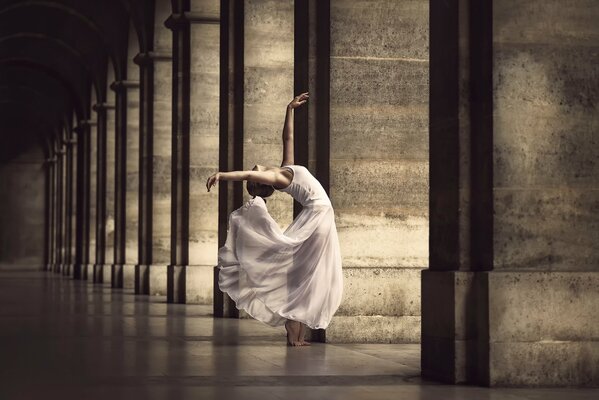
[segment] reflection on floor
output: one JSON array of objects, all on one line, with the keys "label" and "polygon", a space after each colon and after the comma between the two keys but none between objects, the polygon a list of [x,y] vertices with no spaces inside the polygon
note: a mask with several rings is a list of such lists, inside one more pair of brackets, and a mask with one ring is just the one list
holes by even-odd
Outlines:
[{"label": "reflection on floor", "polygon": [[419,378],[419,347],[414,345],[348,344],[337,345],[316,343],[308,347],[292,348],[285,346],[285,328],[275,329],[254,320],[212,319],[210,306],[168,304],[165,297],[133,295],[132,291],[107,288],[84,281],[77,281],[49,272],[19,270],[5,267],[0,269],[0,399],[105,399],[263,399],[477,399],[598,399],[599,391],[570,389],[490,389],[475,387],[442,385]]}]

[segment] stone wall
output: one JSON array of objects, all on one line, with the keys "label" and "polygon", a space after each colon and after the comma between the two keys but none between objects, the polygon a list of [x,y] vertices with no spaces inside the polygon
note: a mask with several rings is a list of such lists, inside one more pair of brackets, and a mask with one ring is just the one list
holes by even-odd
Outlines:
[{"label": "stone wall", "polygon": [[330,195],[335,210],[345,274],[344,299],[327,332],[327,341],[386,342],[418,342],[420,338],[420,269],[428,267],[428,1],[391,1],[331,0],[330,111]]},{"label": "stone wall", "polygon": [[20,264],[24,266],[41,268],[44,262],[45,183],[44,158],[41,148],[34,147],[0,166],[0,264]]},{"label": "stone wall", "polygon": [[497,385],[591,384],[599,382],[599,346],[596,341],[599,322],[596,311],[599,282],[599,181],[599,100],[599,4],[593,0],[557,1],[527,1],[502,0],[493,3],[494,154],[494,271],[489,277],[489,300],[490,382]]},{"label": "stone wall", "polygon": [[[213,294],[213,269],[217,262],[218,240],[218,190],[206,191],[206,178],[219,169],[219,74],[220,28],[219,24],[202,22],[191,22],[190,27],[191,58],[190,63],[190,185],[189,214],[189,264],[193,267],[187,268],[186,303],[212,304]],[[220,2],[216,0],[196,0],[191,3],[192,12],[207,18],[220,18]]]},{"label": "stone wall", "polygon": [[599,6],[594,0],[558,1],[518,1],[502,0],[494,4],[494,121],[495,269],[580,271],[585,270],[599,270],[599,251],[596,244],[599,240],[599,80]]},{"label": "stone wall", "polygon": [[[293,76],[294,56],[293,52],[294,6],[291,0],[250,0],[245,2],[244,47],[244,158],[243,163],[244,169],[252,169],[255,164],[270,166],[280,166],[282,161],[282,132],[287,104],[293,99]],[[273,195],[267,199],[267,205],[270,213],[284,230],[293,220],[293,201],[288,194],[276,191]],[[244,201],[251,199],[244,186]]]}]

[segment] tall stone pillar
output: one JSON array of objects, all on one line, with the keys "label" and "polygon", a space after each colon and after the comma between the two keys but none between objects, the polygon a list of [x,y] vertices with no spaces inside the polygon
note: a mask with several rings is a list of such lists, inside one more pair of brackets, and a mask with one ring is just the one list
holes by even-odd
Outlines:
[{"label": "tall stone pillar", "polygon": [[171,125],[171,70],[172,55],[168,52],[148,52],[138,54],[134,60],[141,67],[140,72],[140,172],[139,243],[140,251],[136,274],[136,293],[167,295],[167,266],[170,261],[170,201]]},{"label": "tall stone pillar", "polygon": [[87,279],[87,266],[89,262],[89,208],[90,170],[89,166],[90,156],[90,128],[92,121],[88,120],[82,120],[74,130],[76,134],[77,155],[76,196],[76,217],[75,240],[75,252],[74,279]]},{"label": "tall stone pillar", "polygon": [[137,197],[139,189],[138,185],[139,139],[138,124],[129,124],[129,118],[138,121],[139,87],[139,81],[122,80],[114,82],[110,88],[116,92],[116,155],[115,178],[115,213],[114,258],[111,281],[113,287],[123,288],[126,274],[128,288],[134,288],[134,275],[135,263],[127,263],[127,253],[132,252],[132,258],[136,261],[138,249],[129,247],[128,242],[137,242],[137,210],[138,204]]},{"label": "tall stone pillar", "polygon": [[[489,19],[476,20],[483,14],[471,18],[471,12],[477,7],[474,3],[454,1],[450,2],[431,2],[430,8],[430,268],[422,272],[422,376],[453,383],[464,382],[488,383],[488,347],[486,326],[488,308],[487,285],[480,272],[492,269],[492,146],[492,127],[490,120],[489,54]],[[484,9],[488,2],[480,2]]]},{"label": "tall stone pillar", "polygon": [[52,271],[55,260],[55,203],[56,199],[55,197],[56,189],[55,182],[56,156],[52,148],[50,155],[46,161],[47,181],[46,179],[47,191],[47,208],[46,206],[47,214],[47,259],[46,270]]},{"label": "tall stone pillar", "polygon": [[[106,212],[105,225],[104,254],[104,263],[102,266],[102,276],[101,281],[106,286],[113,286],[113,268],[115,257],[115,249],[116,207],[115,200],[116,190],[117,156],[116,156],[118,141],[117,134],[115,96],[115,92],[107,88],[107,100],[105,113],[106,123],[106,148],[105,157],[106,161],[105,166],[106,171],[105,184],[105,214]],[[109,73],[109,82],[112,77]]]},{"label": "tall stone pillar", "polygon": [[[219,139],[219,171],[243,170],[243,114],[244,98],[244,2],[232,0],[221,0],[220,13],[220,74]],[[230,213],[241,206],[243,201],[243,187],[239,182],[223,181],[218,184],[218,247],[222,247],[226,239],[228,227],[228,217]],[[236,319],[239,315],[239,311],[230,297],[225,293],[219,290],[218,283],[219,268],[214,266],[214,290],[213,309],[215,317],[231,317]]]},{"label": "tall stone pillar", "polygon": [[73,139],[74,135],[73,129],[69,126],[67,136],[64,141],[66,152],[66,166],[65,164],[66,171],[65,175],[66,179],[66,185],[65,190],[66,194],[65,203],[65,260],[62,271],[63,275],[69,276],[73,276],[73,266],[74,262],[73,245],[74,238],[73,223],[75,218],[74,209],[74,189],[76,186],[75,176],[76,172],[74,160],[76,156],[76,140]]},{"label": "tall stone pillar", "polygon": [[[219,1],[203,1],[201,10],[189,9],[186,2],[179,3],[165,25],[173,31],[173,139],[171,213],[171,264],[168,271],[168,301],[182,303],[212,303],[212,268],[216,260],[212,260],[216,252],[216,204],[214,196],[202,196],[205,178],[210,170],[208,156],[214,156],[212,169],[217,169],[218,139],[217,125],[218,103],[218,75]],[[198,244],[193,246],[193,262],[190,257],[191,244]]]},{"label": "tall stone pillar", "polygon": [[[450,382],[470,382],[492,386],[535,385],[598,385],[599,348],[597,341],[599,290],[597,241],[599,237],[595,210],[597,202],[597,153],[587,127],[597,123],[598,75],[588,73],[596,70],[598,56],[585,48],[598,34],[599,7],[584,7],[589,20],[580,20],[578,6],[569,7],[543,2],[489,1],[431,2],[430,157],[431,161],[430,224],[430,269],[422,273],[422,375]],[[562,26],[570,26],[567,35]]]},{"label": "tall stone pillar", "polygon": [[93,106],[93,110],[97,113],[96,178],[96,220],[95,255],[95,262],[93,268],[93,283],[103,283],[103,267],[105,263],[106,239],[106,176],[107,170],[106,166],[107,128],[107,109],[115,107],[106,103],[98,103]]},{"label": "tall stone pillar", "polygon": [[64,205],[65,201],[65,177],[66,151],[63,142],[63,133],[62,130],[56,139],[56,154],[57,158],[56,181],[57,192],[56,201],[56,236],[57,234],[56,247],[57,255],[54,270],[55,273],[61,273],[63,267],[65,251],[64,252],[65,234],[65,209]]},{"label": "tall stone pillar", "polygon": [[89,139],[87,144],[89,157],[87,164],[89,168],[89,183],[86,189],[88,192],[88,225],[86,235],[88,235],[87,246],[87,263],[85,275],[90,284],[95,283],[94,276],[94,266],[96,263],[96,239],[97,231],[96,227],[97,215],[97,184],[98,128],[97,114],[92,112],[93,116],[88,127],[89,131]]}]

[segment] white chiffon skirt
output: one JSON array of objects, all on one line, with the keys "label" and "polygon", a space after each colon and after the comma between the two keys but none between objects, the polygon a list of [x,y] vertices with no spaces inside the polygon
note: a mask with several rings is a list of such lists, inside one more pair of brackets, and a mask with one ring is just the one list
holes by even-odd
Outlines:
[{"label": "white chiffon skirt", "polygon": [[313,329],[326,329],[342,300],[343,281],[340,251],[333,208],[325,205],[306,205],[284,232],[268,213],[264,199],[257,196],[230,214],[228,232],[225,245],[219,249],[218,259],[219,275],[218,283],[221,290],[229,295],[238,309],[244,310],[254,318],[271,326],[281,326],[288,319],[302,322]]}]

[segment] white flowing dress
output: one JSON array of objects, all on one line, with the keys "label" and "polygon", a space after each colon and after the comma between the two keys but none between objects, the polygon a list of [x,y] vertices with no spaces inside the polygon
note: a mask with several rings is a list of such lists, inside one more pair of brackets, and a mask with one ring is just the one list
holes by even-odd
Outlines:
[{"label": "white flowing dress", "polygon": [[231,297],[238,309],[246,311],[250,316],[271,326],[281,326],[288,319],[302,322],[313,329],[326,329],[341,302],[343,291],[343,280],[340,249],[332,204],[323,187],[307,168],[299,165],[285,166],[293,172],[292,182],[286,187],[278,190],[288,193],[304,207],[284,232],[268,212],[264,199],[258,196],[231,213],[225,245],[218,250],[219,288]]}]

